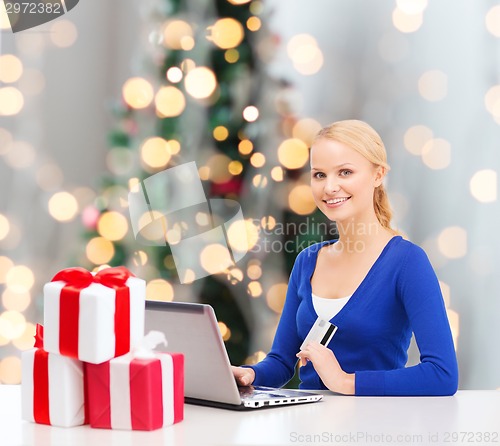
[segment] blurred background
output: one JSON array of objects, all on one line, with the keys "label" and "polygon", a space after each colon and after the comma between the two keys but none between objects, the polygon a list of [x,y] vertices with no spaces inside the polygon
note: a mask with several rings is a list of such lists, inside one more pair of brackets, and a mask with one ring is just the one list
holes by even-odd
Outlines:
[{"label": "blurred background", "polygon": [[[336,237],[335,227],[316,211],[309,189],[308,150],[313,134],[323,126],[340,119],[364,119],[379,132],[386,145],[392,170],[386,180],[397,228],[426,250],[440,281],[458,354],[461,389],[500,389],[500,361],[497,328],[500,324],[500,260],[498,185],[500,138],[500,5],[499,1],[355,0],[142,0],[82,0],[71,12],[42,26],[13,34],[2,1],[0,7],[0,384],[20,382],[20,352],[32,347],[35,324],[43,322],[43,286],[62,268],[79,265],[91,270],[124,264],[147,281],[147,299],[208,302],[214,306],[233,363],[254,362],[264,357],[270,346],[286,293],[288,275],[296,255],[310,243]],[[135,241],[130,224],[127,195],[140,181],[156,173],[195,160],[207,198],[222,197],[239,201],[246,222],[233,236],[233,246],[244,241],[248,254],[232,268],[202,279],[178,276],[170,247],[147,246]],[[419,357],[415,347],[411,346],[410,363]]]}]

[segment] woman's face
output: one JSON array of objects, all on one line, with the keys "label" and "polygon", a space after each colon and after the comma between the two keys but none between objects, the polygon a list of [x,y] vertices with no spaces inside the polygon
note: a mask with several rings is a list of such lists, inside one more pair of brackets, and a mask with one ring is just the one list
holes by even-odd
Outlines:
[{"label": "woman's face", "polygon": [[384,174],[383,168],[376,166],[355,150],[342,143],[332,140],[323,138],[316,141],[311,148],[311,187],[315,202],[318,207],[330,220],[339,222],[349,220],[370,221],[375,214],[373,202],[374,189],[381,184]]}]

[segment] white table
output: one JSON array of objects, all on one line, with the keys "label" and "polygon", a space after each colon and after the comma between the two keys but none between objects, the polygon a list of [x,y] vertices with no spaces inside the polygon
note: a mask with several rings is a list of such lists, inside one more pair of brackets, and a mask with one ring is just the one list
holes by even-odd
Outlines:
[{"label": "white table", "polygon": [[246,445],[309,445],[314,446],[337,445],[485,445],[500,446],[500,391],[459,391],[454,397],[360,397],[344,396],[326,393],[323,402],[294,406],[273,408],[248,412],[240,412],[190,405],[185,405],[185,420],[177,425],[150,432],[92,429],[87,426],[71,428],[60,428],[30,423],[20,420],[20,386],[0,386],[0,446],[124,446],[173,445],[177,446]]}]

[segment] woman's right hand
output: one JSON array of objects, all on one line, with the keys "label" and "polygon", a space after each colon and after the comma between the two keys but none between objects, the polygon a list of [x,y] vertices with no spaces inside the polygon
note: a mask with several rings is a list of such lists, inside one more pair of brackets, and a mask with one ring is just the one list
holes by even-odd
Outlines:
[{"label": "woman's right hand", "polygon": [[249,368],[232,366],[232,370],[236,381],[239,386],[250,386],[255,379],[255,373],[253,369]]}]

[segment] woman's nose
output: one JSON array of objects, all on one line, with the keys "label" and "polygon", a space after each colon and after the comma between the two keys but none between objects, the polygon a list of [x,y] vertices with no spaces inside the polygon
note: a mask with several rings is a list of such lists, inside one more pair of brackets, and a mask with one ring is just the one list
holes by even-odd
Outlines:
[{"label": "woman's nose", "polygon": [[325,184],[325,192],[328,194],[333,194],[339,191],[340,190],[340,186],[337,181],[336,181],[333,179],[328,179],[326,183]]}]

